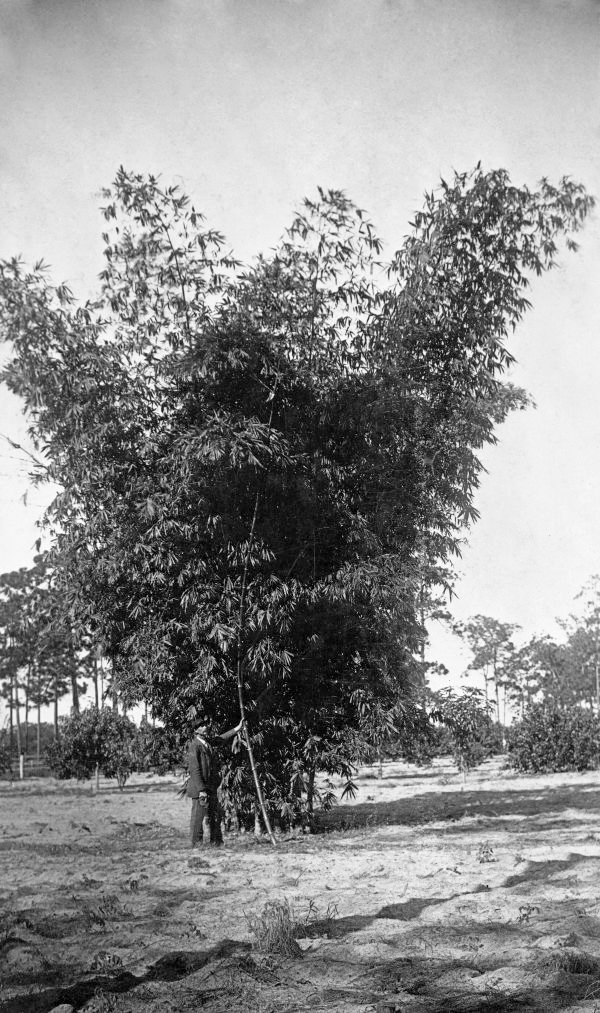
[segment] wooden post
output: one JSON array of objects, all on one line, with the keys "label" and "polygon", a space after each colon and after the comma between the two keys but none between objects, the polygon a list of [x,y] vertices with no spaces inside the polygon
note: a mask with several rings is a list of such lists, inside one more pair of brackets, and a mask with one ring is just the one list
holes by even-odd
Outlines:
[{"label": "wooden post", "polygon": [[24,754],[21,752],[19,755],[19,779],[22,780],[24,779]]}]

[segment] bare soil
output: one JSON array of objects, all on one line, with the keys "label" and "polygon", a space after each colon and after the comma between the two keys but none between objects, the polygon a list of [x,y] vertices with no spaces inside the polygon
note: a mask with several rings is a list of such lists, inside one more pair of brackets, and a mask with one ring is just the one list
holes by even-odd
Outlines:
[{"label": "bare soil", "polygon": [[[323,817],[318,834],[281,837],[276,848],[249,835],[229,835],[222,849],[190,849],[187,840],[189,802],[176,799],[176,780],[138,777],[121,792],[109,781],[94,795],[88,786],[42,780],[0,786],[0,1013],[46,1013],[63,1002],[88,1013],[165,1013],[201,1009],[210,1013],[296,1013],[303,1010],[360,1013],[556,1010],[600,1012],[600,772],[523,778],[504,771],[498,758],[469,775],[464,788],[450,764],[422,770],[388,763],[379,782],[374,767],[361,770],[358,797]],[[267,901],[287,900],[292,907],[300,951],[293,957],[261,953],[254,946],[246,915],[259,914]]]}]

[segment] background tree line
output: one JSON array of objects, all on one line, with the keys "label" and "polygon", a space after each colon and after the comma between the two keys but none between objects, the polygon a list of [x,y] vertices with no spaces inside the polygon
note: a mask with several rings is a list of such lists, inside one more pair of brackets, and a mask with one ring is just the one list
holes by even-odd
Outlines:
[{"label": "background tree line", "polygon": [[511,716],[522,717],[526,709],[534,703],[552,703],[559,708],[579,706],[600,714],[600,578],[592,577],[578,595],[583,608],[558,622],[564,636],[559,640],[548,635],[537,635],[517,646],[513,640],[519,629],[518,625],[498,621],[492,617],[479,615],[453,625],[454,631],[463,639],[473,655],[464,676],[478,674],[483,678],[485,699],[494,703],[497,720],[507,725],[507,708]]}]

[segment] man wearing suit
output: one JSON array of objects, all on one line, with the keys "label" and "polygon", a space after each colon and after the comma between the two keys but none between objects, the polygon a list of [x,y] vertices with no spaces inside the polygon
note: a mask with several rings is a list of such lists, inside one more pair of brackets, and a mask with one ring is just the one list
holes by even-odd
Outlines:
[{"label": "man wearing suit", "polygon": [[222,844],[221,813],[217,794],[220,781],[220,766],[215,752],[224,742],[230,740],[242,730],[244,722],[240,721],[237,726],[221,734],[213,734],[211,730],[211,719],[203,713],[198,718],[188,749],[188,766],[189,778],[187,788],[187,794],[192,800],[190,831],[192,847],[201,844]]}]

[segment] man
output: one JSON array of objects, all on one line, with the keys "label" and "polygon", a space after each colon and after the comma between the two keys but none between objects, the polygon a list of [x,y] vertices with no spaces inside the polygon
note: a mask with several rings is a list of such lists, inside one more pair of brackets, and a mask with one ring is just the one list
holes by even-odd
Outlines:
[{"label": "man", "polygon": [[192,847],[201,844],[222,844],[221,813],[218,797],[218,789],[220,782],[220,766],[214,751],[223,743],[231,739],[243,729],[244,722],[240,721],[236,727],[220,734],[211,734],[211,720],[207,715],[202,714],[197,717],[197,723],[193,731],[193,736],[188,747],[188,767],[189,777],[186,794],[192,799],[192,805],[190,829]]}]

